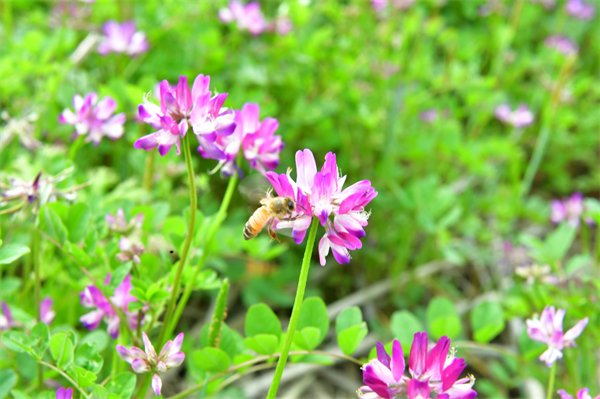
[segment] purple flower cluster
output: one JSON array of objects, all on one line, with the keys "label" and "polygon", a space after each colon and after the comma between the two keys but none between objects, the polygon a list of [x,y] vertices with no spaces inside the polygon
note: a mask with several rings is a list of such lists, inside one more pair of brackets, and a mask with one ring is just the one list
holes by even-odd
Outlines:
[{"label": "purple flower cluster", "polygon": [[[591,396],[589,393],[589,389],[588,388],[584,388],[580,390],[577,393],[576,399],[600,399],[600,394],[593,398]],[[564,390],[560,390],[556,392],[561,396],[561,399],[575,399],[569,394]]]},{"label": "purple flower cluster", "polygon": [[[325,228],[326,232],[319,243],[319,255],[321,265],[325,265],[327,256],[331,250],[337,262],[341,264],[349,263],[350,259],[349,250],[360,249],[362,245],[360,238],[365,236],[364,228],[367,224],[369,213],[364,210],[365,206],[379,194],[371,186],[371,182],[367,180],[360,181],[344,189],[346,176],[342,176],[337,166],[335,154],[330,152],[325,157],[325,162],[318,173],[313,153],[308,149],[296,152],[296,160],[297,180],[293,180],[290,175],[291,169],[285,174],[277,174],[273,172],[267,172],[266,176],[279,196],[289,196],[294,198],[297,205],[297,215],[291,221],[277,221],[273,229],[280,229],[291,228],[294,241],[298,244],[302,242],[309,227],[313,216],[317,217]],[[334,216],[332,221],[329,216]]]},{"label": "purple flower cluster", "polygon": [[565,9],[566,13],[578,19],[585,20],[590,20],[594,18],[595,14],[595,6],[582,0],[568,0],[565,5]]},{"label": "purple flower cluster", "polygon": [[550,204],[551,210],[551,214],[550,219],[552,222],[557,224],[566,221],[573,227],[579,226],[584,210],[583,196],[580,192],[575,192],[568,198],[561,200],[552,200]]},{"label": "purple flower cluster", "polygon": [[[405,10],[409,8],[415,4],[415,0],[391,0],[391,4],[395,9],[400,10]],[[371,0],[372,7],[377,11],[380,12],[386,9],[390,5],[390,0]]]},{"label": "purple flower cluster", "polygon": [[0,313],[0,331],[3,331],[8,330],[14,327],[18,326],[18,323],[13,319],[12,314],[8,305],[6,302],[2,302],[1,309],[2,309],[2,313]]},{"label": "purple flower cluster", "polygon": [[180,351],[184,337],[183,333],[178,334],[174,340],[169,340],[163,347],[158,357],[156,352],[145,332],[142,332],[145,352],[136,347],[126,348],[121,345],[117,345],[116,349],[120,357],[132,366],[135,373],[144,373],[154,371],[152,378],[152,386],[154,391],[157,396],[161,396],[162,381],[158,373],[162,373],[171,368],[175,368],[182,364],[185,358],[184,352]]},{"label": "purple flower cluster", "polygon": [[122,137],[124,132],[123,125],[126,120],[124,112],[112,116],[117,107],[117,103],[112,97],[107,96],[98,102],[98,98],[97,93],[93,92],[81,97],[78,93],[74,96],[72,102],[74,110],[66,109],[59,116],[58,121],[63,124],[69,124],[75,126],[76,132],[76,136],[87,135],[86,142],[93,141],[95,145],[98,145],[103,137],[107,137],[114,140]]},{"label": "purple flower cluster", "polygon": [[551,35],[545,39],[544,43],[546,47],[552,48],[558,51],[564,55],[570,55],[578,53],[578,48],[577,44],[565,36],[563,35]]},{"label": "purple flower cluster", "polygon": [[266,31],[271,32],[275,32],[281,35],[286,35],[292,30],[293,26],[291,21],[285,16],[281,16],[272,21],[268,21],[263,14],[259,3],[254,1],[244,5],[241,1],[233,0],[228,3],[228,7],[220,9],[218,13],[219,20],[224,23],[236,22],[237,28],[241,31],[248,31],[255,36],[259,35]]},{"label": "purple flower cluster", "polygon": [[115,215],[109,214],[105,214],[105,219],[110,231],[117,233],[125,234],[135,229],[141,229],[145,217],[143,213],[138,213],[127,223],[123,209],[120,207]]},{"label": "purple flower cluster", "polygon": [[547,343],[548,349],[538,358],[545,362],[548,367],[551,367],[555,361],[563,356],[562,351],[564,347],[575,347],[574,340],[583,332],[589,321],[588,317],[581,320],[567,332],[563,333],[563,321],[566,311],[562,309],[557,310],[552,306],[546,306],[543,311],[540,318],[529,319],[526,321],[528,334],[531,339],[540,342]]},{"label": "purple flower cluster", "polygon": [[111,53],[124,53],[133,57],[144,53],[148,51],[150,47],[144,32],[136,31],[136,23],[133,21],[127,21],[120,24],[113,20],[109,20],[104,24],[103,29],[104,35],[98,47],[98,53],[105,56]]},{"label": "purple flower cluster", "polygon": [[120,252],[116,254],[116,259],[124,263],[129,261],[133,261],[135,263],[140,264],[141,260],[139,256],[145,253],[145,248],[143,244],[138,242],[133,242],[127,237],[122,237],[119,241],[119,246]]},{"label": "purple flower cluster", "polygon": [[63,387],[62,387],[58,389],[55,394],[55,399],[71,399],[73,395],[73,390],[72,388],[68,388],[66,389]]},{"label": "purple flower cluster", "polygon": [[[0,331],[8,330],[14,327],[19,327],[22,325],[13,318],[10,308],[6,302],[2,302],[1,307],[2,311],[0,314]],[[57,313],[52,309],[53,301],[51,297],[46,297],[41,301],[40,306],[40,321],[50,325],[53,321]]]},{"label": "purple flower cluster", "polygon": [[[219,164],[215,170],[221,169],[224,175],[230,176],[237,172],[241,176],[242,172],[237,163],[238,153],[242,148],[244,156],[249,162],[251,167],[265,175],[267,169],[275,169],[279,163],[279,155],[284,146],[280,135],[274,135],[279,125],[277,120],[270,117],[266,118],[261,122],[259,118],[259,104],[245,103],[241,110],[235,110],[235,120],[236,128],[232,134],[228,136],[221,135],[216,138],[215,144],[224,155],[219,157]],[[200,147],[199,151],[204,158],[213,158]]]},{"label": "purple flower cluster", "polygon": [[415,334],[409,357],[408,376],[404,374],[406,368],[403,351],[399,341],[394,339],[391,358],[386,352],[382,343],[377,342],[377,358],[363,366],[363,381],[366,385],[360,388],[358,392],[361,399],[391,399],[406,395],[409,399],[417,399],[430,398],[430,393],[435,393],[437,399],[471,399],[476,397],[477,393],[472,389],[475,379],[471,376],[458,379],[459,376],[466,367],[464,359],[454,357],[454,351],[449,349],[450,339],[445,336],[439,339],[434,348],[428,351],[427,332],[419,332]]},{"label": "purple flower cluster", "polygon": [[[80,317],[79,319],[87,330],[95,330],[103,319],[107,324],[107,333],[114,339],[118,338],[120,318],[117,313],[103,293],[96,286],[88,286],[80,294],[80,301],[82,305],[87,308],[94,308],[94,310]],[[130,275],[128,274],[120,285],[116,289],[113,296],[110,299],[114,306],[123,311],[131,328],[137,328],[137,312],[129,312],[128,307],[128,303],[137,301],[137,299],[130,294],[132,288]],[[111,277],[109,273],[105,281],[106,286],[110,283]]]},{"label": "purple flower cluster", "polygon": [[213,159],[225,159],[225,154],[215,143],[219,135],[227,136],[233,133],[235,127],[233,112],[223,106],[227,93],[218,94],[212,97],[212,93],[209,89],[210,77],[199,74],[195,80],[190,92],[187,76],[180,76],[179,82],[175,88],[171,87],[166,79],[160,83],[160,106],[149,101],[147,95],[144,99],[144,103],[139,105],[138,110],[140,118],[158,131],[142,137],[135,142],[134,147],[139,149],[150,150],[158,147],[159,153],[163,156],[167,154],[173,145],[176,145],[177,155],[180,155],[180,139],[184,138],[190,126],[195,134],[201,149],[207,156]]},{"label": "purple flower cluster", "polygon": [[494,113],[497,119],[506,124],[519,128],[528,126],[532,124],[535,119],[534,115],[525,104],[521,104],[513,111],[511,110],[510,105],[506,104],[501,104],[495,108]]},{"label": "purple flower cluster", "polygon": [[44,324],[50,325],[53,321],[57,313],[52,309],[53,302],[53,298],[47,297],[41,301],[40,306],[40,321],[46,323]]}]

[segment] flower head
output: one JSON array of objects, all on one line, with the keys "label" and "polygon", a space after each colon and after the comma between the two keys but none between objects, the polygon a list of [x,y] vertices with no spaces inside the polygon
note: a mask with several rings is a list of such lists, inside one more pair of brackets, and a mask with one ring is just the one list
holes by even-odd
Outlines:
[{"label": "flower head", "polygon": [[230,135],[235,129],[233,112],[222,106],[228,93],[218,94],[212,97],[209,89],[210,77],[201,74],[196,77],[191,91],[188,84],[187,76],[181,76],[175,89],[170,85],[167,80],[163,80],[160,85],[160,105],[157,105],[149,100],[148,95],[144,96],[144,103],[139,105],[138,110],[140,118],[158,131],[142,137],[135,142],[134,147],[139,149],[150,150],[158,147],[159,152],[162,156],[166,155],[173,145],[176,145],[177,155],[180,155],[180,138],[185,137],[190,125],[203,151],[214,159],[225,159],[225,154],[215,144],[218,135]]},{"label": "flower head", "polygon": [[56,391],[55,398],[58,399],[71,399],[73,395],[73,390],[74,389],[70,388],[65,389],[63,386]]},{"label": "flower head", "polygon": [[566,13],[576,18],[583,20],[590,20],[594,18],[595,12],[595,6],[582,0],[568,0],[565,5],[565,9]]},{"label": "flower head", "polygon": [[335,154],[329,152],[319,173],[311,150],[306,149],[296,153],[296,162],[297,180],[293,180],[290,175],[291,169],[285,174],[278,175],[273,172],[267,172],[267,177],[279,196],[292,196],[297,203],[296,214],[288,221],[277,220],[274,229],[291,228],[294,241],[298,244],[302,242],[313,216],[317,217],[326,230],[319,244],[320,265],[325,265],[325,259],[331,249],[336,260],[341,264],[348,263],[350,259],[349,250],[358,249],[362,247],[360,239],[365,236],[364,228],[367,224],[369,213],[365,211],[365,207],[378,194],[367,180],[360,181],[344,189],[346,176],[342,176],[337,166]]},{"label": "flower head", "polygon": [[419,117],[422,121],[426,123],[431,124],[435,122],[439,119],[439,111],[434,108],[426,110],[425,110],[419,113]]},{"label": "flower head", "polygon": [[530,338],[536,341],[546,343],[549,348],[538,358],[545,362],[548,367],[552,366],[555,361],[563,356],[562,351],[564,347],[575,347],[574,341],[584,330],[589,320],[588,317],[579,321],[577,324],[565,333],[563,333],[563,319],[566,311],[562,309],[555,310],[554,306],[546,306],[543,311],[540,318],[529,319],[526,321],[527,325],[527,332]]},{"label": "flower head", "polygon": [[[584,388],[580,390],[577,393],[576,399],[596,399],[600,399],[600,394],[593,398],[591,396],[589,393],[589,389],[588,388]],[[558,390],[557,392],[561,397],[561,399],[575,399],[569,394],[563,390]]]},{"label": "flower head", "polygon": [[56,313],[52,308],[53,302],[53,298],[47,297],[41,301],[40,306],[40,321],[46,323],[47,325],[51,324],[55,317]]},{"label": "flower head", "polygon": [[8,123],[0,129],[0,149],[7,147],[14,138],[17,137],[24,148],[31,151],[39,147],[42,144],[34,137],[35,127],[35,122],[40,118],[37,112],[31,112],[26,116],[19,118],[13,118],[5,111],[0,112],[0,118]]},{"label": "flower head", "polygon": [[496,107],[494,112],[497,119],[498,119],[504,123],[519,128],[528,126],[532,124],[535,119],[534,115],[525,104],[520,104],[515,111],[511,111],[509,104],[503,104]]},{"label": "flower head", "polygon": [[[96,309],[80,317],[79,319],[88,330],[95,330],[103,319],[107,324],[107,333],[114,339],[118,337],[120,319],[117,313],[103,293],[96,286],[88,286],[80,294],[80,300],[82,305],[87,308],[93,308]],[[113,296],[110,298],[113,305],[124,312],[130,327],[134,328],[137,327],[137,312],[130,312],[128,309],[128,303],[137,301],[137,299],[130,294],[132,288],[130,275],[128,274],[120,285],[116,289]],[[105,282],[107,286],[110,282],[110,273]]]},{"label": "flower head", "polygon": [[111,231],[124,234],[129,232],[133,230],[141,229],[145,217],[143,213],[138,213],[127,223],[123,209],[119,208],[115,215],[110,214],[106,214],[105,219],[108,226]]},{"label": "flower head", "polygon": [[144,53],[148,51],[150,47],[145,33],[140,31],[136,32],[136,25],[134,21],[127,21],[120,24],[112,19],[104,23],[103,30],[104,35],[98,47],[98,53],[104,56],[112,52],[117,53],[124,53],[133,57]]},{"label": "flower head", "polygon": [[86,142],[93,141],[96,147],[104,136],[114,140],[120,138],[124,133],[123,125],[126,120],[125,113],[120,113],[113,116],[118,104],[112,97],[107,96],[98,102],[98,98],[97,93],[93,92],[82,97],[77,93],[73,98],[72,102],[75,113],[69,109],[65,109],[59,116],[58,121],[63,124],[69,124],[74,126],[76,131],[75,136],[86,135]]},{"label": "flower head", "polygon": [[547,47],[555,49],[564,55],[569,55],[578,53],[578,48],[577,44],[572,41],[565,36],[561,35],[551,35],[545,39],[544,43]]},{"label": "flower head", "polygon": [[237,22],[237,28],[241,31],[247,30],[253,35],[260,35],[267,27],[267,22],[261,10],[260,4],[257,2],[251,2],[244,5],[240,1],[234,0],[229,2],[228,7],[220,9],[218,13],[219,20],[224,23]]},{"label": "flower head", "polygon": [[404,374],[406,367],[400,341],[394,340],[391,358],[386,352],[382,344],[377,342],[377,358],[363,366],[363,381],[366,385],[359,389],[359,396],[363,399],[391,399],[404,394],[410,399],[429,399],[431,393],[435,393],[437,398],[444,399],[472,399],[478,395],[472,388],[474,381],[473,377],[458,378],[466,366],[464,359],[455,358],[453,349],[449,354],[449,346],[450,340],[446,337],[442,337],[431,351],[428,351],[427,333],[415,333],[409,359],[408,376]]},{"label": "flower head", "polygon": [[178,334],[176,338],[165,343],[161,351],[158,355],[145,332],[142,332],[145,352],[135,346],[129,349],[117,344],[116,349],[120,357],[128,363],[132,365],[134,372],[139,373],[154,372],[152,379],[152,386],[156,395],[160,396],[161,392],[162,382],[158,373],[162,373],[171,368],[175,368],[182,364],[185,358],[184,352],[180,351],[184,337],[183,333]]},{"label": "flower head", "polygon": [[[405,10],[409,8],[415,4],[415,0],[391,0],[391,4],[395,9],[400,10]],[[390,0],[371,0],[372,7],[378,12],[382,11],[387,8],[390,3]]]},{"label": "flower head", "polygon": [[[556,224],[566,221],[570,226],[575,227],[579,226],[581,218],[582,218],[585,208],[583,200],[583,196],[580,192],[575,192],[568,198],[561,200],[552,200],[550,204],[551,210],[550,220]],[[588,225],[593,225],[593,219],[584,218]]]},{"label": "flower head", "polygon": [[2,313],[0,313],[0,331],[3,331],[8,330],[13,327],[17,326],[17,322],[13,319],[12,314],[8,305],[6,302],[2,302],[1,307]]},{"label": "flower head", "polygon": [[139,256],[145,253],[145,246],[141,243],[132,243],[128,237],[122,237],[119,241],[120,252],[116,254],[116,259],[123,263],[132,260],[137,264],[141,263]]}]

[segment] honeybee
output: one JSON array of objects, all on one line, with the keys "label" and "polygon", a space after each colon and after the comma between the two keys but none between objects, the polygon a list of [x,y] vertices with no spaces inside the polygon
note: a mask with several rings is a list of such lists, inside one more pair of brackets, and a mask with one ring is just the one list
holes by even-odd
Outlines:
[{"label": "honeybee", "polygon": [[244,239],[249,240],[253,238],[266,226],[268,226],[268,232],[272,239],[279,241],[275,232],[272,228],[274,219],[293,221],[292,215],[296,210],[296,203],[293,197],[288,196],[284,197],[273,197],[271,188],[266,192],[266,197],[260,200],[261,207],[255,211],[246,224],[243,231]]}]

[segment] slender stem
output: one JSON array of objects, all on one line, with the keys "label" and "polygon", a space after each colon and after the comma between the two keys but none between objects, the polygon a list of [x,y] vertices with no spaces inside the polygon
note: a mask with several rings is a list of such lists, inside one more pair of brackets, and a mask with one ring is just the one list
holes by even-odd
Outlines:
[{"label": "slender stem", "polygon": [[153,182],[154,168],[154,162],[156,155],[156,151],[150,151],[147,155],[143,179],[144,183],[144,188],[148,191],[152,189]]},{"label": "slender stem", "polygon": [[189,181],[190,199],[190,220],[188,229],[188,233],[185,240],[183,249],[174,280],[171,296],[158,341],[158,347],[162,347],[164,338],[167,330],[172,331],[172,321],[171,319],[179,290],[179,286],[182,272],[184,268],[194,234],[197,205],[197,197],[195,183],[195,176],[192,163],[191,144],[192,134],[187,134],[183,141],[184,152]]},{"label": "slender stem", "polygon": [[84,136],[83,135],[79,135],[75,140],[71,146],[69,150],[68,156],[69,160],[73,161],[79,149],[83,144],[84,140]]},{"label": "slender stem", "polygon": [[312,252],[315,240],[319,222],[318,218],[313,218],[313,220],[306,247],[301,269],[300,276],[295,299],[291,317],[282,353],[278,360],[277,366],[275,372],[267,397],[267,399],[274,399],[276,395],[283,373],[296,328],[297,323],[299,318],[305,291]]},{"label": "slender stem", "polygon": [[552,366],[550,372],[547,394],[547,399],[551,399],[553,395],[554,385],[556,370],[556,366],[557,362],[555,361]]},{"label": "slender stem", "polygon": [[590,254],[590,230],[588,226],[585,222],[585,219],[581,225],[581,232],[582,252],[585,254]]},{"label": "slender stem", "polygon": [[185,286],[185,290],[177,306],[173,320],[168,332],[167,336],[170,336],[173,332],[174,328],[177,324],[193,290],[198,274],[201,270],[208,256],[209,251],[208,250],[212,245],[216,233],[225,219],[229,205],[231,201],[235,188],[238,179],[237,175],[233,175],[230,179],[222,202],[216,217],[211,223],[200,259],[190,279]]},{"label": "slender stem", "polygon": [[17,211],[27,204],[27,202],[25,201],[23,201],[10,208],[0,211],[0,215],[8,214],[13,213]]},{"label": "slender stem", "polygon": [[[280,357],[282,353],[274,353],[276,354],[260,356],[242,363],[236,365],[223,372],[213,375],[210,379],[187,390],[166,399],[179,399],[191,394],[202,389],[207,381],[209,383],[211,382],[243,368],[254,365],[258,363]],[[323,355],[350,361],[361,366],[364,364],[360,360],[349,356],[316,350],[314,351],[308,351],[304,350],[302,351],[290,351],[287,355],[307,355],[312,354]],[[247,370],[249,372],[250,370],[255,371],[262,369],[262,367],[258,366],[256,368],[252,367]],[[239,375],[248,374],[244,372]],[[271,368],[274,365],[268,364]]]},{"label": "slender stem", "polygon": [[[33,236],[33,249],[32,254],[33,258],[35,281],[35,295],[36,313],[37,321],[40,322],[41,320],[41,310],[40,306],[41,302],[40,293],[41,289],[40,266],[40,258],[39,260],[40,252],[40,234],[34,229]],[[43,370],[42,365],[38,362],[38,386],[40,393],[43,389]]]},{"label": "slender stem", "polygon": [[42,360],[38,361],[40,365],[43,365],[52,369],[56,371],[69,381],[81,394],[84,398],[89,399],[89,397],[86,391],[82,388],[66,373],[55,366]]}]

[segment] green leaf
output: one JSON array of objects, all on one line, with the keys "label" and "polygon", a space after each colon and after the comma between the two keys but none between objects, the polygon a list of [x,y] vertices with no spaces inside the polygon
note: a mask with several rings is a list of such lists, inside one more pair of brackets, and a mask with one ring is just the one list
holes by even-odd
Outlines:
[{"label": "green leaf", "polygon": [[247,313],[245,323],[245,333],[247,337],[253,337],[259,334],[269,334],[278,337],[281,335],[282,330],[280,321],[272,310],[264,303],[260,303],[251,306]]},{"label": "green leaf", "polygon": [[109,286],[111,291],[114,291],[123,281],[132,268],[132,262],[127,262],[116,269],[112,272],[111,277],[110,284]]},{"label": "green leaf", "polygon": [[310,351],[315,350],[322,341],[324,337],[320,329],[312,326],[309,326],[295,332],[294,336],[293,341],[296,345],[302,349]]},{"label": "green leaf", "polygon": [[[135,388],[136,382],[136,377],[133,373],[127,372],[123,372],[112,378],[106,386],[109,394],[113,394],[117,395],[120,399],[129,399],[132,395]],[[110,398],[110,395],[107,397]]]},{"label": "green leaf", "polygon": [[575,237],[576,236],[577,228],[571,226],[565,222],[558,226],[556,230],[547,236],[544,242],[544,253],[547,258],[547,261],[550,263],[562,260],[570,248]]},{"label": "green leaf", "polygon": [[31,340],[31,346],[36,355],[35,357],[39,360],[43,358],[43,356],[49,345],[50,338],[48,326],[44,322],[39,322],[32,328],[30,336]]},{"label": "green leaf", "polygon": [[244,344],[249,348],[260,354],[269,355],[273,354],[277,350],[279,342],[279,337],[269,334],[258,334],[253,337],[247,338],[244,339]]},{"label": "green leaf", "polygon": [[0,264],[7,264],[11,263],[26,254],[30,252],[30,248],[24,245],[15,243],[16,244],[9,244],[0,248]]},{"label": "green leaf", "polygon": [[98,238],[98,234],[96,230],[97,229],[90,229],[87,233],[85,238],[84,245],[84,249],[86,253],[91,255],[92,254],[96,251],[96,247]]},{"label": "green leaf", "polygon": [[490,341],[504,330],[505,324],[503,310],[500,304],[496,302],[491,302],[485,301],[476,306],[471,313],[471,324],[473,331],[473,336],[475,341],[486,343]]},{"label": "green leaf", "polygon": [[29,337],[23,333],[18,331],[9,331],[2,336],[2,343],[9,349],[19,353],[26,352],[33,355],[33,351],[31,348],[31,342]]},{"label": "green leaf", "polygon": [[101,329],[97,329],[86,334],[80,341],[80,345],[87,343],[95,343],[98,349],[98,352],[102,352],[108,345],[112,340],[105,331]]},{"label": "green leaf", "polygon": [[97,399],[107,399],[108,394],[108,390],[104,387],[96,384],[92,388],[92,398]]},{"label": "green leaf", "polygon": [[158,303],[170,297],[170,293],[166,291],[162,290],[161,290],[152,294],[152,295],[149,299],[150,302],[154,304],[154,303]]},{"label": "green leaf", "polygon": [[306,327],[317,327],[320,331],[320,340],[322,341],[325,337],[329,328],[329,318],[328,318],[326,305],[322,299],[318,297],[310,297],[305,300],[302,306],[297,326],[297,331],[305,328]]},{"label": "green leaf", "polygon": [[74,346],[72,341],[68,335],[63,332],[61,332],[54,335],[50,340],[50,349],[52,356],[56,362],[57,366],[62,369],[69,364],[70,364],[73,359],[74,353],[73,355]]},{"label": "green leaf", "polygon": [[86,388],[87,387],[94,385],[94,381],[96,381],[97,377],[95,374],[89,371],[82,367],[76,365],[70,369],[71,373],[69,374],[73,374],[73,368],[76,374],[75,376],[79,386]]},{"label": "green leaf", "polygon": [[193,359],[196,365],[201,369],[205,371],[212,372],[222,372],[228,369],[231,363],[231,360],[227,354],[222,350],[217,348],[208,347],[201,350],[198,350],[193,353]]},{"label": "green leaf", "polygon": [[102,356],[98,353],[98,349],[96,343],[84,343],[76,350],[75,354],[74,363],[79,366],[95,374],[99,373],[102,368],[103,364],[103,360]]},{"label": "green leaf", "polygon": [[347,329],[353,326],[360,325],[363,320],[362,313],[359,307],[355,306],[346,309],[337,316],[336,321],[336,335],[339,335],[342,331]]},{"label": "green leaf", "polygon": [[[13,388],[10,392],[13,398],[16,399],[32,399],[31,396],[27,395],[27,394],[20,390],[14,389]],[[0,393],[0,399],[4,398],[3,397],[1,392]],[[1,386],[2,382],[0,382],[0,386]],[[1,391],[1,388],[0,387],[0,391]],[[1,378],[1,374],[0,376]]]},{"label": "green leaf", "polygon": [[366,322],[363,322],[359,325],[355,325],[344,330],[337,334],[338,345],[346,355],[351,356],[358,348],[358,347],[368,332],[368,330]]},{"label": "green leaf", "polygon": [[73,256],[78,264],[82,266],[88,266],[91,262],[90,258],[84,250],[78,246],[69,242],[65,242],[65,250]]},{"label": "green leaf", "polygon": [[49,206],[45,206],[44,217],[45,222],[46,226],[46,230],[51,237],[55,239],[59,244],[64,245],[67,238],[67,230],[61,219],[59,215],[53,208]]},{"label": "green leaf", "polygon": [[9,369],[0,370],[0,399],[4,399],[7,395],[17,383],[17,374],[13,370]]},{"label": "green leaf", "polygon": [[83,240],[86,234],[90,218],[91,212],[88,206],[84,203],[76,203],[69,208],[69,212],[67,221],[66,226],[69,232],[69,242],[77,243]]},{"label": "green leaf", "polygon": [[405,310],[397,311],[392,314],[390,326],[393,336],[399,340],[405,351],[409,352],[411,347],[414,336],[414,334],[425,330],[419,319],[409,311]]},{"label": "green leaf", "polygon": [[447,336],[451,339],[455,338],[461,331],[462,327],[458,313],[453,303],[449,299],[442,297],[436,297],[429,302],[427,309],[427,320],[431,333],[437,340],[442,336]]},{"label": "green leaf", "polygon": [[143,303],[136,301],[129,302],[128,309],[130,312],[134,312],[141,309],[145,306]]}]

